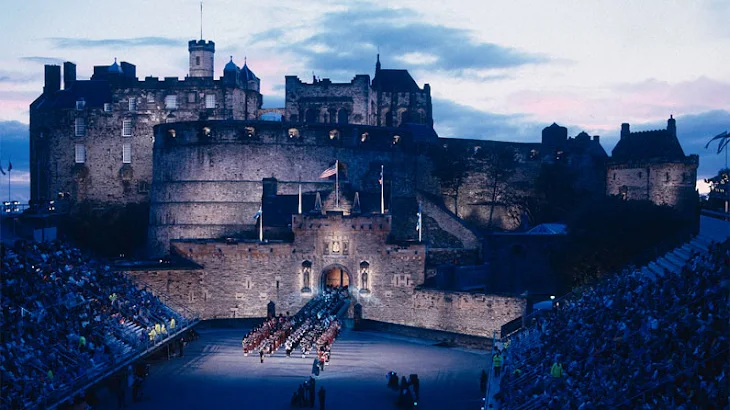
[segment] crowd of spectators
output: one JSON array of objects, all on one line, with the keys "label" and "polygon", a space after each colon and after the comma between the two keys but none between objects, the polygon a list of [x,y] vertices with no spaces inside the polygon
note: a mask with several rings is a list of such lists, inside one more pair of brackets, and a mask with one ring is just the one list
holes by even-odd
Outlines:
[{"label": "crowd of spectators", "polygon": [[327,288],[319,295],[311,300],[293,316],[281,316],[269,318],[245,335],[242,341],[243,352],[247,355],[252,352],[257,352],[261,355],[271,355],[284,344],[288,356],[296,349],[300,350],[303,357],[313,351],[318,352],[322,346],[330,346],[339,331],[340,325],[337,319],[337,313],[345,304],[349,294],[346,288]]},{"label": "crowd of spectators", "polygon": [[49,403],[62,399],[89,380],[111,370],[119,360],[149,347],[150,343],[160,342],[163,336],[149,337],[149,332],[157,326],[180,327],[187,321],[150,293],[137,287],[124,275],[113,271],[110,267],[83,255],[80,250],[60,242],[41,243],[20,241],[11,247],[1,246],[2,268],[2,291],[0,324],[2,329],[0,352],[2,378],[0,408],[43,407]]},{"label": "crowd of spectators", "polygon": [[663,275],[647,275],[639,270],[628,270],[602,281],[571,300],[564,301],[547,316],[540,319],[521,341],[507,343],[505,366],[499,393],[495,396],[501,403],[501,408],[520,409],[656,409],[728,409],[730,366],[728,351],[730,331],[728,309],[730,282],[730,240],[720,244],[710,244],[707,251],[693,253],[678,273],[665,270]]}]

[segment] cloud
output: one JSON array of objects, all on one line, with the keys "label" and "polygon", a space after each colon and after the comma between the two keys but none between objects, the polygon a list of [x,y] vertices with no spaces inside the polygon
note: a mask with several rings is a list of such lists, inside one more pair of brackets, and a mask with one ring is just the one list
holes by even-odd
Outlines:
[{"label": "cloud", "polygon": [[39,74],[33,74],[2,70],[0,70],[0,83],[11,84],[24,84],[39,80],[42,78]]},{"label": "cloud", "polygon": [[539,142],[541,138],[541,130],[549,124],[538,123],[531,120],[525,115],[520,114],[504,115],[483,111],[448,100],[433,99],[434,126],[440,137],[494,140],[524,142]]},{"label": "cloud", "polygon": [[545,55],[524,52],[516,49],[479,41],[467,30],[425,23],[415,11],[408,9],[373,9],[361,7],[354,8],[325,13],[315,24],[316,32],[308,32],[305,27],[291,27],[288,31],[276,28],[254,35],[252,44],[263,43],[269,44],[272,38],[279,38],[280,42],[270,45],[283,52],[292,53],[303,61],[308,68],[323,72],[351,76],[353,72],[361,72],[364,67],[374,67],[375,55],[380,49],[382,63],[386,68],[396,64],[412,70],[442,70],[461,75],[468,70],[478,70],[512,68],[527,64],[540,63],[550,61]]},{"label": "cloud", "polygon": [[126,48],[133,47],[173,47],[177,48],[187,44],[187,40],[173,38],[161,37],[143,37],[120,39],[99,39],[79,38],[57,37],[47,38],[52,42],[55,47],[61,48],[65,48],[122,47]]},{"label": "cloud", "polygon": [[20,60],[25,61],[36,63],[39,63],[44,65],[48,64],[59,65],[63,64],[64,60],[60,58],[51,57],[37,56],[28,56],[24,57],[21,57]]}]

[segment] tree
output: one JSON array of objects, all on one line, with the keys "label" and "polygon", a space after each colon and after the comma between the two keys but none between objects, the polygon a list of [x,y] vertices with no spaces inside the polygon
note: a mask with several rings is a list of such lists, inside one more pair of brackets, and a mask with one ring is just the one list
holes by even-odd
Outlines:
[{"label": "tree", "polygon": [[647,263],[676,246],[687,236],[691,228],[674,209],[667,206],[659,206],[649,201],[624,201],[615,196],[585,202],[567,221],[568,231],[565,250],[555,257],[556,268],[574,283],[585,283],[611,272],[617,271],[630,263],[640,266]]},{"label": "tree", "polygon": [[454,198],[454,206],[455,214],[459,216],[458,208],[459,204],[459,191],[467,172],[466,154],[445,144],[441,147],[434,147],[430,152],[430,156],[434,166],[434,173],[441,181],[444,186],[452,189]]},{"label": "tree", "polygon": [[484,164],[486,173],[489,179],[490,186],[489,191],[490,199],[489,203],[490,209],[487,227],[492,229],[494,211],[495,207],[498,203],[506,205],[507,201],[497,201],[502,196],[506,196],[509,185],[507,184],[509,176],[511,176],[517,164],[516,153],[513,148],[505,144],[499,144],[483,153],[480,152],[478,156]]},{"label": "tree", "polygon": [[710,191],[708,197],[708,208],[721,211],[728,212],[728,203],[730,203],[730,169],[725,168],[720,170],[719,170],[717,175],[711,178],[705,179],[704,182],[710,184]]}]

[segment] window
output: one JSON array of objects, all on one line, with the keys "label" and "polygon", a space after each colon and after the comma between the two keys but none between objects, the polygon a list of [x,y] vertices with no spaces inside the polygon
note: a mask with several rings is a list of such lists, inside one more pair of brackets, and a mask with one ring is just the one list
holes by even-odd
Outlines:
[{"label": "window", "polygon": [[147,103],[154,103],[155,101],[155,97],[154,93],[151,93],[151,92],[147,94]]},{"label": "window", "polygon": [[641,179],[643,175],[643,174],[642,172],[638,172],[638,178]]},{"label": "window", "polygon": [[78,164],[84,164],[86,161],[86,153],[85,146],[82,144],[75,144],[75,163]]},{"label": "window", "polygon": [[128,102],[128,107],[130,112],[136,112],[137,110],[137,99],[133,97],[134,98],[130,98]]},{"label": "window", "polygon": [[195,103],[196,101],[196,93],[192,92],[187,94],[187,102],[190,103]]},{"label": "window", "polygon": [[213,94],[206,94],[205,97],[205,108],[210,109],[214,109],[216,105],[216,96]]},{"label": "window", "polygon": [[76,110],[83,110],[85,107],[85,100],[82,98],[76,101]]},{"label": "window", "polygon": [[85,120],[84,118],[76,118],[75,121],[75,136],[79,137],[80,136],[85,136],[86,125]]},{"label": "window", "polygon": [[131,164],[131,155],[132,157],[131,143],[125,143],[123,144],[123,148],[122,157],[123,155],[122,162],[125,164]]},{"label": "window", "polygon": [[145,194],[149,193],[149,183],[145,181],[138,181],[137,190],[137,192],[141,194]]},{"label": "window", "polygon": [[195,58],[196,64],[196,66],[199,66],[200,64],[200,56],[196,56]]},{"label": "window", "polygon": [[132,135],[132,120],[130,119],[125,119],[123,120],[123,124],[122,135],[125,137],[131,137]]},{"label": "window", "polygon": [[165,97],[165,108],[169,110],[172,110],[177,109],[177,96],[175,95],[169,95]]},{"label": "window", "polygon": [[670,175],[667,171],[665,174],[665,176],[666,182],[670,182]]},{"label": "window", "polygon": [[615,182],[616,178],[616,174],[614,171],[613,175],[613,179]]},{"label": "window", "polygon": [[110,103],[104,103],[103,109],[105,113],[106,111],[107,113],[112,112],[112,104]]}]

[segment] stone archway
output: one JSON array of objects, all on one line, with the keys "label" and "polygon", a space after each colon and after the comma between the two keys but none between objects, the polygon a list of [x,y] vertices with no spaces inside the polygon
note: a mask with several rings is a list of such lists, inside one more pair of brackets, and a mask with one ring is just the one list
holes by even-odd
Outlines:
[{"label": "stone archway", "polygon": [[327,286],[342,287],[346,286],[350,288],[355,284],[353,281],[353,277],[349,270],[340,264],[332,264],[324,268],[321,273],[320,280],[320,289],[324,290]]}]

